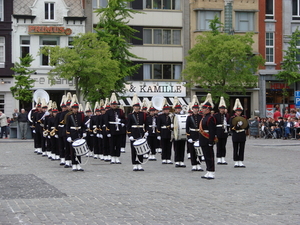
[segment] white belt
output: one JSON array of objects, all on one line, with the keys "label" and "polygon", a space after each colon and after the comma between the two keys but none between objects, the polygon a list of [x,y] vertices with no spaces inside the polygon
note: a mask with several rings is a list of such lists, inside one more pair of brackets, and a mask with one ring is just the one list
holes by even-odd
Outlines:
[{"label": "white belt", "polygon": [[189,128],[191,132],[192,131],[199,131],[199,129]]},{"label": "white belt", "polygon": [[209,130],[203,130],[204,132],[209,133]]},{"label": "white belt", "polygon": [[64,127],[64,125],[58,125],[58,127]]},{"label": "white belt", "polygon": [[122,123],[119,122],[115,122],[109,121],[109,124],[114,124],[117,125]]},{"label": "white belt", "polygon": [[239,133],[244,131],[246,130],[243,129],[239,130],[235,130],[236,133]]},{"label": "white belt", "polygon": [[135,128],[143,128],[145,126],[143,125],[133,125],[130,127]]},{"label": "white belt", "polygon": [[165,126],[162,126],[161,129],[167,129],[169,127]]},{"label": "white belt", "polygon": [[106,127],[106,125],[104,125],[101,127]]},{"label": "white belt", "polygon": [[43,127],[44,127],[44,124],[40,123],[40,126]]},{"label": "white belt", "polygon": [[96,128],[97,126],[98,125],[93,125],[93,128]]},{"label": "white belt", "polygon": [[155,125],[149,125],[149,127],[158,127]]},{"label": "white belt", "polygon": [[55,127],[51,127],[50,129],[55,129]]},{"label": "white belt", "polygon": [[81,129],[81,127],[70,127],[70,129],[77,130]]},{"label": "white belt", "polygon": [[221,124],[217,125],[215,126],[217,127],[223,127],[223,125]]}]

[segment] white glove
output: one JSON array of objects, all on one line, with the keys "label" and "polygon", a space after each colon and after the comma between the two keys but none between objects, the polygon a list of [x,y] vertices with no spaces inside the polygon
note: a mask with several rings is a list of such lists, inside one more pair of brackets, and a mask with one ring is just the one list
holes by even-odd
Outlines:
[{"label": "white glove", "polygon": [[46,137],[49,139],[51,139],[51,136],[49,135]]},{"label": "white glove", "polygon": [[48,135],[43,132],[43,137],[45,137],[46,139],[47,136]]},{"label": "white glove", "polygon": [[126,125],[123,123],[121,123],[121,126],[124,127]]},{"label": "white glove", "polygon": [[67,140],[70,144],[72,141],[71,137],[68,137]]},{"label": "white glove", "polygon": [[130,141],[133,141],[134,139],[133,135],[132,137],[131,135],[129,138]]},{"label": "white glove", "polygon": [[171,128],[174,128],[174,124],[171,124]]},{"label": "white glove", "polygon": [[100,134],[96,134],[96,137],[99,138],[100,138]]},{"label": "white glove", "polygon": [[241,122],[240,120],[237,124],[239,125],[237,126],[242,126],[243,124],[242,120]]},{"label": "white glove", "polygon": [[33,133],[36,133],[35,129],[34,131],[33,129]]},{"label": "white glove", "polygon": [[213,144],[209,144],[209,146],[213,146]]},{"label": "white glove", "polygon": [[111,134],[107,134],[107,137],[111,137]]},{"label": "white glove", "polygon": [[147,132],[145,132],[144,136],[147,137],[148,137],[149,133]]},{"label": "white glove", "polygon": [[161,136],[157,136],[157,139],[160,140],[161,140]]},{"label": "white glove", "polygon": [[189,143],[193,143],[193,141],[191,138],[189,139],[188,140]]},{"label": "white glove", "polygon": [[122,119],[118,119],[118,122],[122,121],[120,120]]},{"label": "white glove", "polygon": [[58,138],[59,138],[57,134],[53,137]]},{"label": "white glove", "polygon": [[83,133],[82,137],[83,136],[84,139],[87,135],[86,133]]},{"label": "white glove", "polygon": [[101,134],[100,133],[100,138],[103,139],[103,135]]}]

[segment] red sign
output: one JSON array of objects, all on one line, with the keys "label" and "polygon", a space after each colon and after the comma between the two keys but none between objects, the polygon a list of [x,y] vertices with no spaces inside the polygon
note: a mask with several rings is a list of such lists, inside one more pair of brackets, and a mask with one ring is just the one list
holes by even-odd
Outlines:
[{"label": "red sign", "polygon": [[68,35],[72,34],[72,30],[69,28],[60,27],[56,26],[28,26],[28,34],[35,34],[52,35]]},{"label": "red sign", "polygon": [[289,89],[289,86],[287,84],[283,83],[270,83],[270,89],[283,89],[286,88],[284,89]]}]

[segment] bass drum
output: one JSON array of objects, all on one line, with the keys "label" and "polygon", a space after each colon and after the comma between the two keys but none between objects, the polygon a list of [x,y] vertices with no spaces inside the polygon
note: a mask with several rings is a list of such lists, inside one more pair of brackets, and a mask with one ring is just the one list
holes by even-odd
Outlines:
[{"label": "bass drum", "polygon": [[188,115],[189,114],[185,114],[183,115],[175,115],[174,118],[174,139],[177,140],[186,140],[186,122]]}]

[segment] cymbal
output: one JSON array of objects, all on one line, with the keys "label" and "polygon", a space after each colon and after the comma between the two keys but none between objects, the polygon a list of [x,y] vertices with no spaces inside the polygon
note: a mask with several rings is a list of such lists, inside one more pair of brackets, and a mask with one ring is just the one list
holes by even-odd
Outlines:
[{"label": "cymbal", "polygon": [[239,121],[243,121],[241,122],[243,123],[240,127],[243,129],[247,128],[248,124],[248,122],[245,118],[241,116],[236,116],[238,117],[233,118],[232,123],[235,127]]}]

